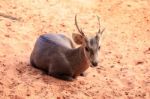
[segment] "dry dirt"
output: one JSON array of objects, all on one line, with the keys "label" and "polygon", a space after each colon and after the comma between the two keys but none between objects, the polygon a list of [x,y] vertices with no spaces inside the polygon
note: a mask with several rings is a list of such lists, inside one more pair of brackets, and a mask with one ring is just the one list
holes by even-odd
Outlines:
[{"label": "dry dirt", "polygon": [[[150,0],[0,0],[0,99],[69,99],[150,99]],[[94,34],[98,29],[97,15],[101,17],[101,22],[102,28],[105,27],[106,29],[102,39],[102,46],[100,52],[100,65],[96,68],[89,68],[87,71],[87,77],[78,77],[76,81],[70,82],[59,80],[47,75],[39,70],[31,67],[29,60],[30,54],[33,48],[36,38],[40,35],[46,33],[57,33],[61,32],[71,38],[71,33],[78,33],[74,24],[74,18],[75,14],[78,14],[78,22],[85,32],[89,36]]]}]

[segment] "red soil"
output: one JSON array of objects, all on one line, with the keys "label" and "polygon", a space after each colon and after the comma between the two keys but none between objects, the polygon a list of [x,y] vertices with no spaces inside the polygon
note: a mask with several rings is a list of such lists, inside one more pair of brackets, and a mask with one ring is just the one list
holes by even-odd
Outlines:
[{"label": "red soil", "polygon": [[[0,99],[63,99],[61,98],[70,99],[138,99],[150,99],[150,5],[150,1],[148,0],[76,0],[1,0],[0,3]],[[29,57],[36,39],[39,35],[48,32],[56,33],[60,32],[66,35],[71,38],[71,33],[78,33],[74,24],[74,18],[75,14],[78,14],[78,21],[80,25],[88,36],[95,34],[98,28],[97,18],[96,17],[97,15],[101,17],[101,26],[106,28],[102,41],[102,46],[100,52],[100,65],[96,68],[88,68],[86,77],[78,77],[74,82],[68,82],[53,78],[32,67],[29,62]]]}]

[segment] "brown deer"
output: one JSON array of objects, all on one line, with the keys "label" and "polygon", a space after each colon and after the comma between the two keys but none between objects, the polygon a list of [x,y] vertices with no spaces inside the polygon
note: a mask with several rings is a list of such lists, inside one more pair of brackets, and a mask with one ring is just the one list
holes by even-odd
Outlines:
[{"label": "brown deer", "polygon": [[98,65],[98,54],[100,47],[100,43],[99,45],[100,38],[105,29],[104,28],[101,32],[100,27],[100,20],[98,16],[99,25],[99,29],[95,36],[96,37],[90,38],[88,39],[85,35],[83,31],[78,27],[77,20],[77,16],[75,16],[75,24],[80,34],[73,34],[72,36],[75,43],[82,45],[77,48],[75,48],[71,40],[67,37],[61,34],[46,34],[42,35],[38,38],[36,42],[33,50],[31,54],[30,60],[32,65],[47,72],[50,75],[57,78],[64,80],[72,81],[74,79],[78,76],[80,75],[91,66],[94,67]]}]

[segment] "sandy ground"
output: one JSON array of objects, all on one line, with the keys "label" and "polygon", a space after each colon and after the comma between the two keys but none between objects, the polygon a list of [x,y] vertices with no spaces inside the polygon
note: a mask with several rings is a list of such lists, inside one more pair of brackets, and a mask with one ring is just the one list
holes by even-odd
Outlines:
[{"label": "sandy ground", "polygon": [[[0,99],[150,99],[150,5],[150,0],[0,0]],[[71,33],[78,33],[74,24],[74,18],[75,14],[78,14],[78,22],[88,36],[92,35],[96,32],[98,28],[97,15],[101,17],[101,26],[106,28],[102,41],[102,46],[100,52],[100,65],[96,68],[89,68],[87,71],[87,77],[78,77],[76,81],[70,82],[59,80],[45,74],[39,70],[32,67],[29,62],[29,57],[36,39],[40,35],[49,32],[53,33],[57,33],[61,32],[71,38]]]}]

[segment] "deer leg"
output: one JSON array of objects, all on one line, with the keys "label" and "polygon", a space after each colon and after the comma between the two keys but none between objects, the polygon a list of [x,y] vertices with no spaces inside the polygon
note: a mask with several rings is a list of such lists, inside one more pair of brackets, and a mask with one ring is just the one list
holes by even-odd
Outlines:
[{"label": "deer leg", "polygon": [[70,74],[66,74],[66,71],[65,73],[61,71],[62,72],[58,71],[55,71],[51,68],[50,67],[48,73],[51,77],[52,76],[59,79],[69,81],[73,81],[74,79]]},{"label": "deer leg", "polygon": [[69,81],[73,81],[74,79],[74,78],[70,76],[65,74],[60,74],[55,73],[51,74],[48,74],[56,78],[63,80]]},{"label": "deer leg", "polygon": [[62,80],[73,81],[74,79],[72,75],[72,71],[66,60],[67,59],[64,59],[61,55],[58,59],[58,56],[57,58],[54,62],[53,64],[49,64],[48,72],[49,74],[50,75],[56,78],[58,78]]},{"label": "deer leg", "polygon": [[85,77],[87,74],[88,73],[83,72],[79,75]]}]

